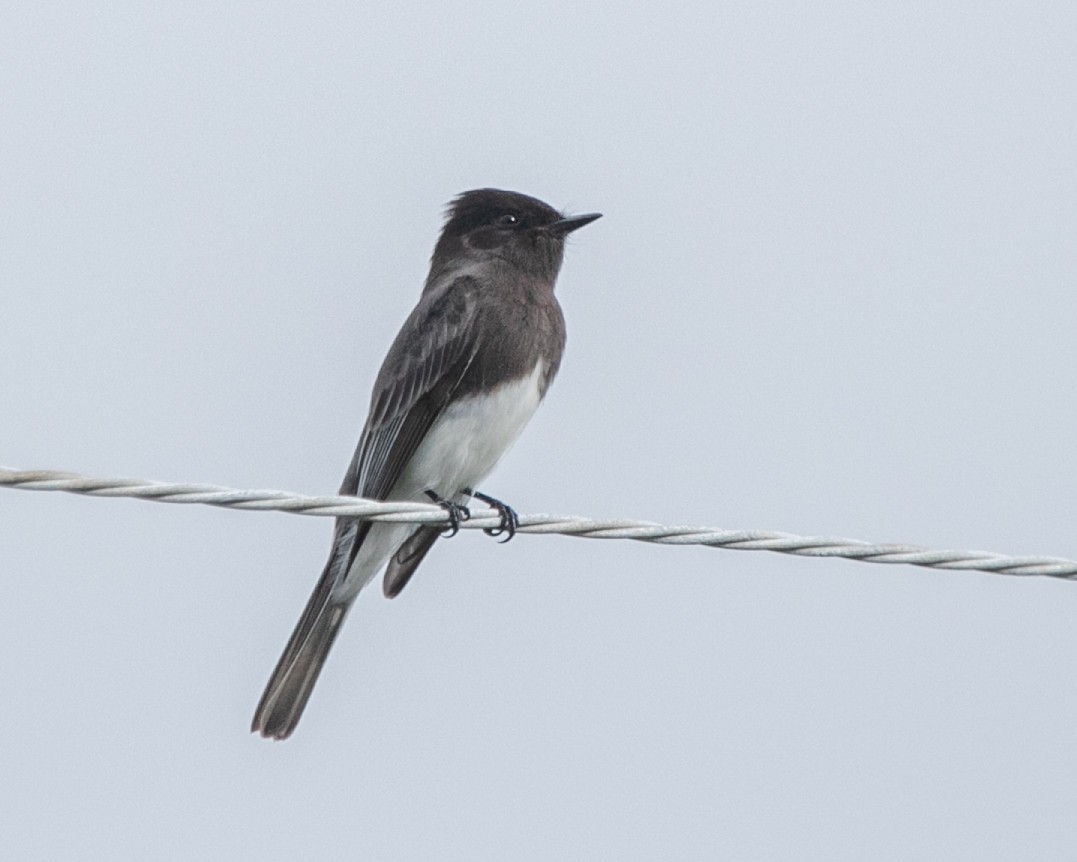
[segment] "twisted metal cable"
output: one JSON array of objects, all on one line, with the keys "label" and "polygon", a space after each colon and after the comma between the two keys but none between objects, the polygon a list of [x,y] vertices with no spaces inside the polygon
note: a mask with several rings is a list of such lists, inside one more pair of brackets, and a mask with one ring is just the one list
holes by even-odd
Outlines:
[{"label": "twisted metal cable", "polygon": [[[571,516],[535,514],[519,516],[518,532],[540,534],[555,533],[586,538],[625,539],[668,545],[698,545],[738,550],[764,550],[801,556],[838,557],[866,562],[900,563],[945,570],[972,570],[1000,574],[1045,576],[1077,580],[1077,561],[1043,556],[1014,557],[988,552],[957,550],[932,550],[913,545],[877,544],[851,539],[801,536],[787,533],[751,530],[727,530],[710,527],[672,526],[637,520],[597,520]],[[424,503],[375,501],[349,496],[308,496],[273,490],[240,490],[215,485],[184,483],[166,483],[135,479],[95,478],[59,471],[20,471],[0,466],[0,487],[45,491],[60,491],[100,497],[125,497],[172,503],[203,504],[243,510],[274,511],[317,516],[352,517],[368,520],[448,525],[448,515],[440,507]],[[493,509],[475,508],[470,519],[459,524],[465,530],[497,527],[501,516]]]}]

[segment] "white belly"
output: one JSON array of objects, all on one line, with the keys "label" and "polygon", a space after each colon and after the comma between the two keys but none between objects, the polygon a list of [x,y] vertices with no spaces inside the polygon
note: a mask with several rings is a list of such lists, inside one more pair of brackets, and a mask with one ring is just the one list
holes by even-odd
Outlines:
[{"label": "white belly", "polygon": [[545,365],[540,361],[528,377],[498,386],[495,390],[452,403],[443,411],[420,445],[390,497],[424,499],[423,494],[428,488],[449,499],[467,487],[472,489],[487,476],[515,441],[534,413],[540,401],[539,385]]},{"label": "white belly", "polygon": [[[540,403],[539,385],[545,365],[540,361],[529,376],[513,383],[503,384],[493,391],[453,403],[444,410],[421,443],[388,498],[430,502],[424,491],[431,489],[443,497],[465,503],[467,498],[459,493],[466,489],[472,489],[488,475],[519,435]],[[371,580],[416,528],[413,524],[378,523],[371,527],[349,571],[333,592],[338,599],[352,597]]]}]

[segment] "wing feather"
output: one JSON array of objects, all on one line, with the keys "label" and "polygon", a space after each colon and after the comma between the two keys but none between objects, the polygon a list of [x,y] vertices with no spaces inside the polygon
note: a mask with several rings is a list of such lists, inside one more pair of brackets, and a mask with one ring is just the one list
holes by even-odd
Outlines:
[{"label": "wing feather", "polygon": [[390,493],[427,432],[453,395],[476,352],[474,329],[476,318],[478,284],[470,276],[461,276],[436,293],[424,296],[402,328],[388,353],[377,378],[371,400],[371,409],[354,457],[340,492],[381,500]]}]

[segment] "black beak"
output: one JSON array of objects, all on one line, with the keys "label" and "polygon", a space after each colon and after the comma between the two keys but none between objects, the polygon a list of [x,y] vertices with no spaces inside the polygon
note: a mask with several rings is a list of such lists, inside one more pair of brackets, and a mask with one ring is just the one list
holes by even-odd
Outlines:
[{"label": "black beak", "polygon": [[593,213],[584,215],[565,217],[547,226],[547,229],[553,233],[562,237],[596,220],[601,217],[601,213]]}]

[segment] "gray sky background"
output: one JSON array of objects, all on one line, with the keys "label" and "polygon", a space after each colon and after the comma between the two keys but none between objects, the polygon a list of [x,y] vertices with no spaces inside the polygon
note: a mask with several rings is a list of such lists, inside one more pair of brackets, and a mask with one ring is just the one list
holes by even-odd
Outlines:
[{"label": "gray sky background", "polygon": [[[527,512],[552,511],[1077,558],[1077,295],[1077,4],[1060,2],[583,4],[553,0],[539,4],[174,3],[6,4],[0,12],[0,464],[319,493],[335,491],[354,447],[380,360],[418,294],[446,201],[466,188],[499,185],[607,217],[574,236],[558,288],[570,329],[565,363],[544,407],[485,488]],[[363,595],[293,739],[273,745],[246,732],[256,700],[325,560],[331,524],[315,519],[0,490],[0,856],[6,859],[807,859],[1061,859],[1077,857],[1077,584],[556,537],[522,537],[503,547],[472,532],[440,545],[398,601]]]}]

